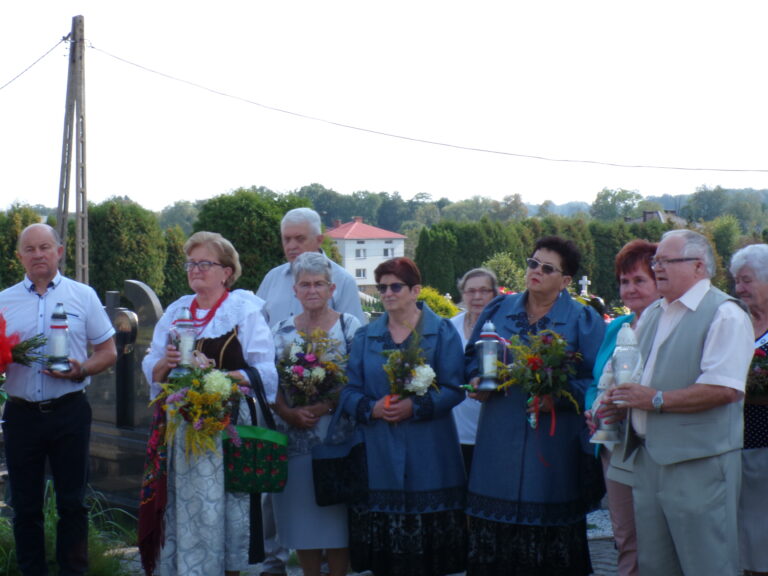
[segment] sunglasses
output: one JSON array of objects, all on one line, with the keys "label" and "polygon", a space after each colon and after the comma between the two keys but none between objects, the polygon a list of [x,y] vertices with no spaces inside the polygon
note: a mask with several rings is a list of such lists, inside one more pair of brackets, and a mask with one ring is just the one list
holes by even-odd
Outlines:
[{"label": "sunglasses", "polygon": [[540,262],[534,258],[529,258],[526,260],[528,269],[533,270],[537,269],[540,265],[543,273],[547,275],[551,275],[555,272],[563,273],[562,270],[550,264]]},{"label": "sunglasses", "polygon": [[390,284],[377,284],[376,287],[377,291],[381,294],[386,294],[388,287],[392,293],[396,294],[400,293],[403,288],[407,286],[407,284],[399,282],[395,282]]}]

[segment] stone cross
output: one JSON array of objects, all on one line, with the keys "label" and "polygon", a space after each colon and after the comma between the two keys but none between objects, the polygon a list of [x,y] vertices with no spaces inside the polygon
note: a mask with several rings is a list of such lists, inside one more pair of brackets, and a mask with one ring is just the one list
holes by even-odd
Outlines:
[{"label": "stone cross", "polygon": [[587,274],[581,277],[581,278],[578,282],[578,283],[581,287],[581,292],[579,293],[583,296],[588,296],[588,287],[591,283],[590,279],[589,281]]}]

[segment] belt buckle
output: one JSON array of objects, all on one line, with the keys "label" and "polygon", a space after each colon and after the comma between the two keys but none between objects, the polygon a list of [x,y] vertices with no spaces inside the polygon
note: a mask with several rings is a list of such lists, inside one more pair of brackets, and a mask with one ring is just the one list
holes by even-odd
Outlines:
[{"label": "belt buckle", "polygon": [[38,410],[42,413],[46,414],[54,411],[55,401],[54,399],[49,399],[51,400],[41,401],[38,405]]}]

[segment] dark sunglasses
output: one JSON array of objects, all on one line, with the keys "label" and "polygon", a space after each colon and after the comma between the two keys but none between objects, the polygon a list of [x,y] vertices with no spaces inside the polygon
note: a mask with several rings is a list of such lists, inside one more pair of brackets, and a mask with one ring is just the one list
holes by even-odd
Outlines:
[{"label": "dark sunglasses", "polygon": [[541,269],[544,274],[549,275],[555,272],[563,273],[563,271],[550,264],[540,262],[534,258],[529,258],[526,260],[528,269],[534,270],[541,266]]},{"label": "dark sunglasses", "polygon": [[407,284],[399,282],[395,282],[390,284],[377,284],[376,288],[380,294],[385,294],[388,288],[391,289],[392,293],[396,294],[400,293],[403,288],[407,286]]}]

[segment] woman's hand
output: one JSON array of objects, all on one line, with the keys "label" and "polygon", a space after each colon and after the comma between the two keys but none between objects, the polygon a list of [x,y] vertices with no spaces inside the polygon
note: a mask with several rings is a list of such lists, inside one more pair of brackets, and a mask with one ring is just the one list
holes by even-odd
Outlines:
[{"label": "woman's hand", "polygon": [[484,402],[490,397],[491,393],[490,391],[476,391],[480,378],[476,377],[469,382],[469,386],[473,388],[474,392],[468,392],[468,397],[480,402]]},{"label": "woman's hand", "polygon": [[547,395],[535,397],[528,398],[527,413],[533,413],[537,411],[535,398],[538,398],[538,412],[551,412],[554,404],[554,401],[551,395],[547,394]]},{"label": "woman's hand", "polygon": [[627,414],[626,407],[621,407],[614,404],[606,399],[602,399],[597,412],[597,418],[605,424],[611,424],[619,422],[625,419]]},{"label": "woman's hand", "polygon": [[153,380],[155,382],[164,382],[171,370],[179,365],[181,361],[181,354],[175,346],[169,344],[166,347],[165,354],[155,365],[152,372]]},{"label": "woman's hand", "polygon": [[324,401],[305,407],[311,411],[313,415],[319,418],[327,414],[331,414],[334,408],[334,404],[330,401]]},{"label": "woman's hand", "polygon": [[317,424],[319,417],[314,414],[310,407],[296,407],[292,408],[286,407],[281,407],[278,415],[288,424],[292,427],[298,429],[311,429]]},{"label": "woman's hand", "polygon": [[404,398],[397,395],[389,395],[379,399],[374,406],[372,413],[373,418],[378,418],[392,424],[395,424],[413,417],[413,402],[411,398],[406,397]]}]

